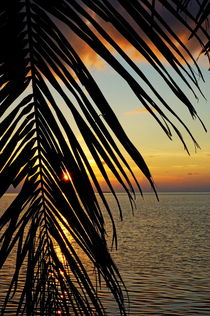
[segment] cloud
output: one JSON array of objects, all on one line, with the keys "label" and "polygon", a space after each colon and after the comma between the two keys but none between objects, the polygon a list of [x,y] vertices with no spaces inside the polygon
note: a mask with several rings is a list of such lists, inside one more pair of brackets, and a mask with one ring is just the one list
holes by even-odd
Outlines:
[{"label": "cloud", "polygon": [[[185,46],[187,44],[188,49],[194,54],[198,55],[200,47],[200,45],[194,36],[190,41],[188,40],[190,33],[190,31],[187,32],[183,25],[176,20],[169,12],[164,6],[157,1],[156,4],[156,8],[164,21],[170,25],[170,27],[181,40],[181,41]],[[134,60],[138,62],[146,62],[145,58],[134,48],[132,44],[127,41],[112,25],[109,21],[105,21],[94,12],[90,9],[86,7],[89,13],[100,25],[117,43],[121,48],[124,51]],[[72,32],[66,31],[70,40],[71,38],[71,43],[75,48],[86,65],[91,68],[95,68],[104,69],[106,64],[92,49],[77,36]],[[164,59],[161,53],[137,24],[131,17],[123,8],[119,2],[114,0],[111,3],[118,13],[120,13],[129,23],[141,37],[145,42],[152,50],[161,61],[164,62]],[[96,34],[107,48],[110,52],[114,53],[114,49],[111,45],[107,43],[105,39],[100,36],[88,20],[83,19],[88,27]],[[173,43],[189,60],[189,57],[182,47],[180,43],[173,39]],[[195,2],[190,8],[191,11],[195,16],[197,9]],[[171,37],[166,29],[164,29],[165,34]],[[181,62],[183,61],[174,51],[174,53]],[[84,6],[82,1],[77,0],[79,4]],[[160,22],[157,23],[163,28]],[[149,9],[145,10],[149,13]],[[192,23],[191,27],[194,27]]]},{"label": "cloud", "polygon": [[[143,113],[147,113],[146,114],[150,112],[145,108],[140,108],[142,109],[135,109],[131,111],[127,112],[124,112],[125,115],[134,115]],[[157,112],[156,111],[154,108],[154,107],[151,106],[150,108],[153,112]]]}]

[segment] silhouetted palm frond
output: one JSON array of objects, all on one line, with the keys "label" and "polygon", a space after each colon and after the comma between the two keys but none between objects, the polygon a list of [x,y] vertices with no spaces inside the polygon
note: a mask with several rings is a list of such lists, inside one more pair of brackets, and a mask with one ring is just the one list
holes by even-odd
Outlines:
[{"label": "silhouetted palm frond", "polygon": [[[96,190],[110,217],[113,227],[113,242],[116,243],[116,231],[112,214],[94,170],[87,157],[88,150],[121,210],[116,194],[108,176],[107,168],[111,171],[132,202],[134,191],[132,183],[136,184],[141,192],[140,186],[126,159],[117,146],[119,142],[154,188],[150,172],[141,155],[128,138],[113,111],[81,57],[78,43],[83,42],[110,65],[128,84],[141,103],[159,123],[170,139],[174,130],[187,149],[185,142],[175,123],[166,115],[161,106],[170,112],[170,117],[182,124],[192,138],[194,143],[198,146],[189,129],[154,86],[149,81],[146,76],[123,49],[110,30],[110,26],[126,41],[140,53],[162,78],[171,90],[188,109],[193,118],[198,115],[182,89],[183,82],[196,98],[200,90],[193,66],[202,75],[192,53],[170,26],[167,16],[172,16],[192,38],[196,40],[204,53],[209,54],[209,33],[205,26],[209,12],[209,1],[203,1],[193,13],[189,7],[192,1],[102,0],[51,0],[0,0],[0,81],[1,85],[0,96],[1,105],[0,142],[0,193],[2,197],[10,186],[21,186],[20,192],[11,204],[5,211],[0,220],[1,238],[0,267],[4,265],[10,254],[14,251],[16,260],[13,276],[2,309],[3,315],[12,298],[18,295],[17,314],[36,315],[53,315],[57,313],[81,315],[105,315],[105,310],[96,290],[102,278],[118,303],[121,316],[126,314],[123,290],[124,285],[118,270],[111,257],[107,245],[103,215],[94,191]],[[179,77],[180,85],[168,71],[163,61],[156,55],[151,47],[151,42]],[[90,271],[84,263],[84,256],[95,267],[96,287],[90,275]],[[74,128],[75,124],[85,142],[87,149],[83,148],[76,137]],[[138,80],[142,80],[155,97],[156,101],[142,88]],[[20,294],[18,289],[21,276],[24,272],[25,277]],[[162,3],[167,17],[162,16],[159,8]],[[68,182],[63,181],[63,174],[70,178]],[[116,53],[122,58],[123,62],[119,62]]]}]

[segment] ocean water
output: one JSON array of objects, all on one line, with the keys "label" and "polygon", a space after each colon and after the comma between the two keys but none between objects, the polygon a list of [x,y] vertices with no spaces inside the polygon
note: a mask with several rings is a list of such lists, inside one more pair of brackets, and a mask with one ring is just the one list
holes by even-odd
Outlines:
[{"label": "ocean water", "polygon": [[[125,194],[117,194],[123,210],[124,221],[120,221],[118,208],[112,195],[107,192],[106,196],[111,206],[116,222],[118,237],[118,250],[112,250],[112,254],[127,287],[130,299],[130,316],[147,315],[210,315],[210,194],[199,193],[161,194],[159,203],[153,194],[145,194],[144,199],[137,195],[136,202],[136,208],[133,215],[130,208],[130,204]],[[3,295],[7,286],[7,279],[11,272],[11,268],[14,263],[11,258],[3,270],[0,281],[1,292],[0,299]],[[110,295],[102,292],[101,294],[107,308],[107,315],[118,316],[119,312]],[[4,209],[14,196],[8,195],[1,200],[0,210]],[[111,244],[111,227],[107,221],[108,240]],[[7,315],[12,316],[15,302],[12,302]]]}]

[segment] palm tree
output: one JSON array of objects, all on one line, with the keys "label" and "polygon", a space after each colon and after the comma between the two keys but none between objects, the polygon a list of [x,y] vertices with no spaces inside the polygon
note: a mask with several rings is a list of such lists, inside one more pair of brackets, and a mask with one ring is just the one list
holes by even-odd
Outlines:
[{"label": "palm tree", "polygon": [[[110,290],[118,304],[121,315],[127,315],[124,298],[124,285],[117,267],[111,258],[107,244],[103,215],[94,191],[96,190],[111,220],[113,228],[113,244],[117,243],[116,231],[110,207],[83,148],[76,137],[72,125],[74,121],[107,185],[121,209],[113,187],[102,161],[106,164],[126,192],[132,204],[134,193],[133,182],[141,189],[135,175],[118,147],[117,142],[125,149],[155,190],[150,172],[142,157],[126,135],[117,118],[87,67],[80,53],[80,43],[91,49],[114,69],[127,83],[140,102],[158,122],[168,137],[172,138],[172,130],[176,133],[187,151],[186,144],[175,122],[179,122],[186,130],[197,147],[198,145],[189,129],[154,86],[149,81],[146,76],[119,43],[116,34],[138,51],[163,79],[172,93],[176,95],[188,109],[193,119],[198,116],[190,101],[182,89],[183,82],[196,98],[201,93],[196,74],[203,75],[187,43],[183,43],[170,24],[171,19],[200,47],[201,53],[209,54],[210,38],[207,25],[210,6],[209,0],[195,1],[185,0],[118,0],[112,1],[102,0],[0,0],[0,33],[1,45],[0,54],[1,84],[0,97],[1,103],[0,144],[1,148],[0,163],[0,192],[2,197],[11,185],[21,187],[15,199],[5,211],[0,220],[1,236],[0,267],[6,263],[10,254],[14,251],[16,260],[13,276],[2,306],[2,316],[13,298],[18,296],[17,315],[38,315],[41,309],[41,315],[53,315],[60,313],[67,315],[105,315],[103,303],[97,293],[97,287],[102,279]],[[90,277],[89,272],[82,259],[85,255],[95,268],[96,286]],[[180,85],[168,71],[165,62],[169,64],[179,78]],[[144,81],[151,94],[146,92],[139,83],[138,78]],[[24,275],[24,286],[19,294],[19,280]],[[157,57],[150,44],[162,55],[162,59]],[[65,173],[70,181],[65,182],[61,177]],[[68,108],[71,119],[65,114],[64,108]],[[116,56],[121,56],[122,63]]]}]

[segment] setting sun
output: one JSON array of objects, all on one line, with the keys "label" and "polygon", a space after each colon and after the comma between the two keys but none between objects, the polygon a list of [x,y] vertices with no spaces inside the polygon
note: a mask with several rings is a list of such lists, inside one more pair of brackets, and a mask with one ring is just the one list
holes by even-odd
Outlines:
[{"label": "setting sun", "polygon": [[66,182],[73,180],[72,179],[70,174],[67,170],[67,172],[63,172],[62,180]]}]

